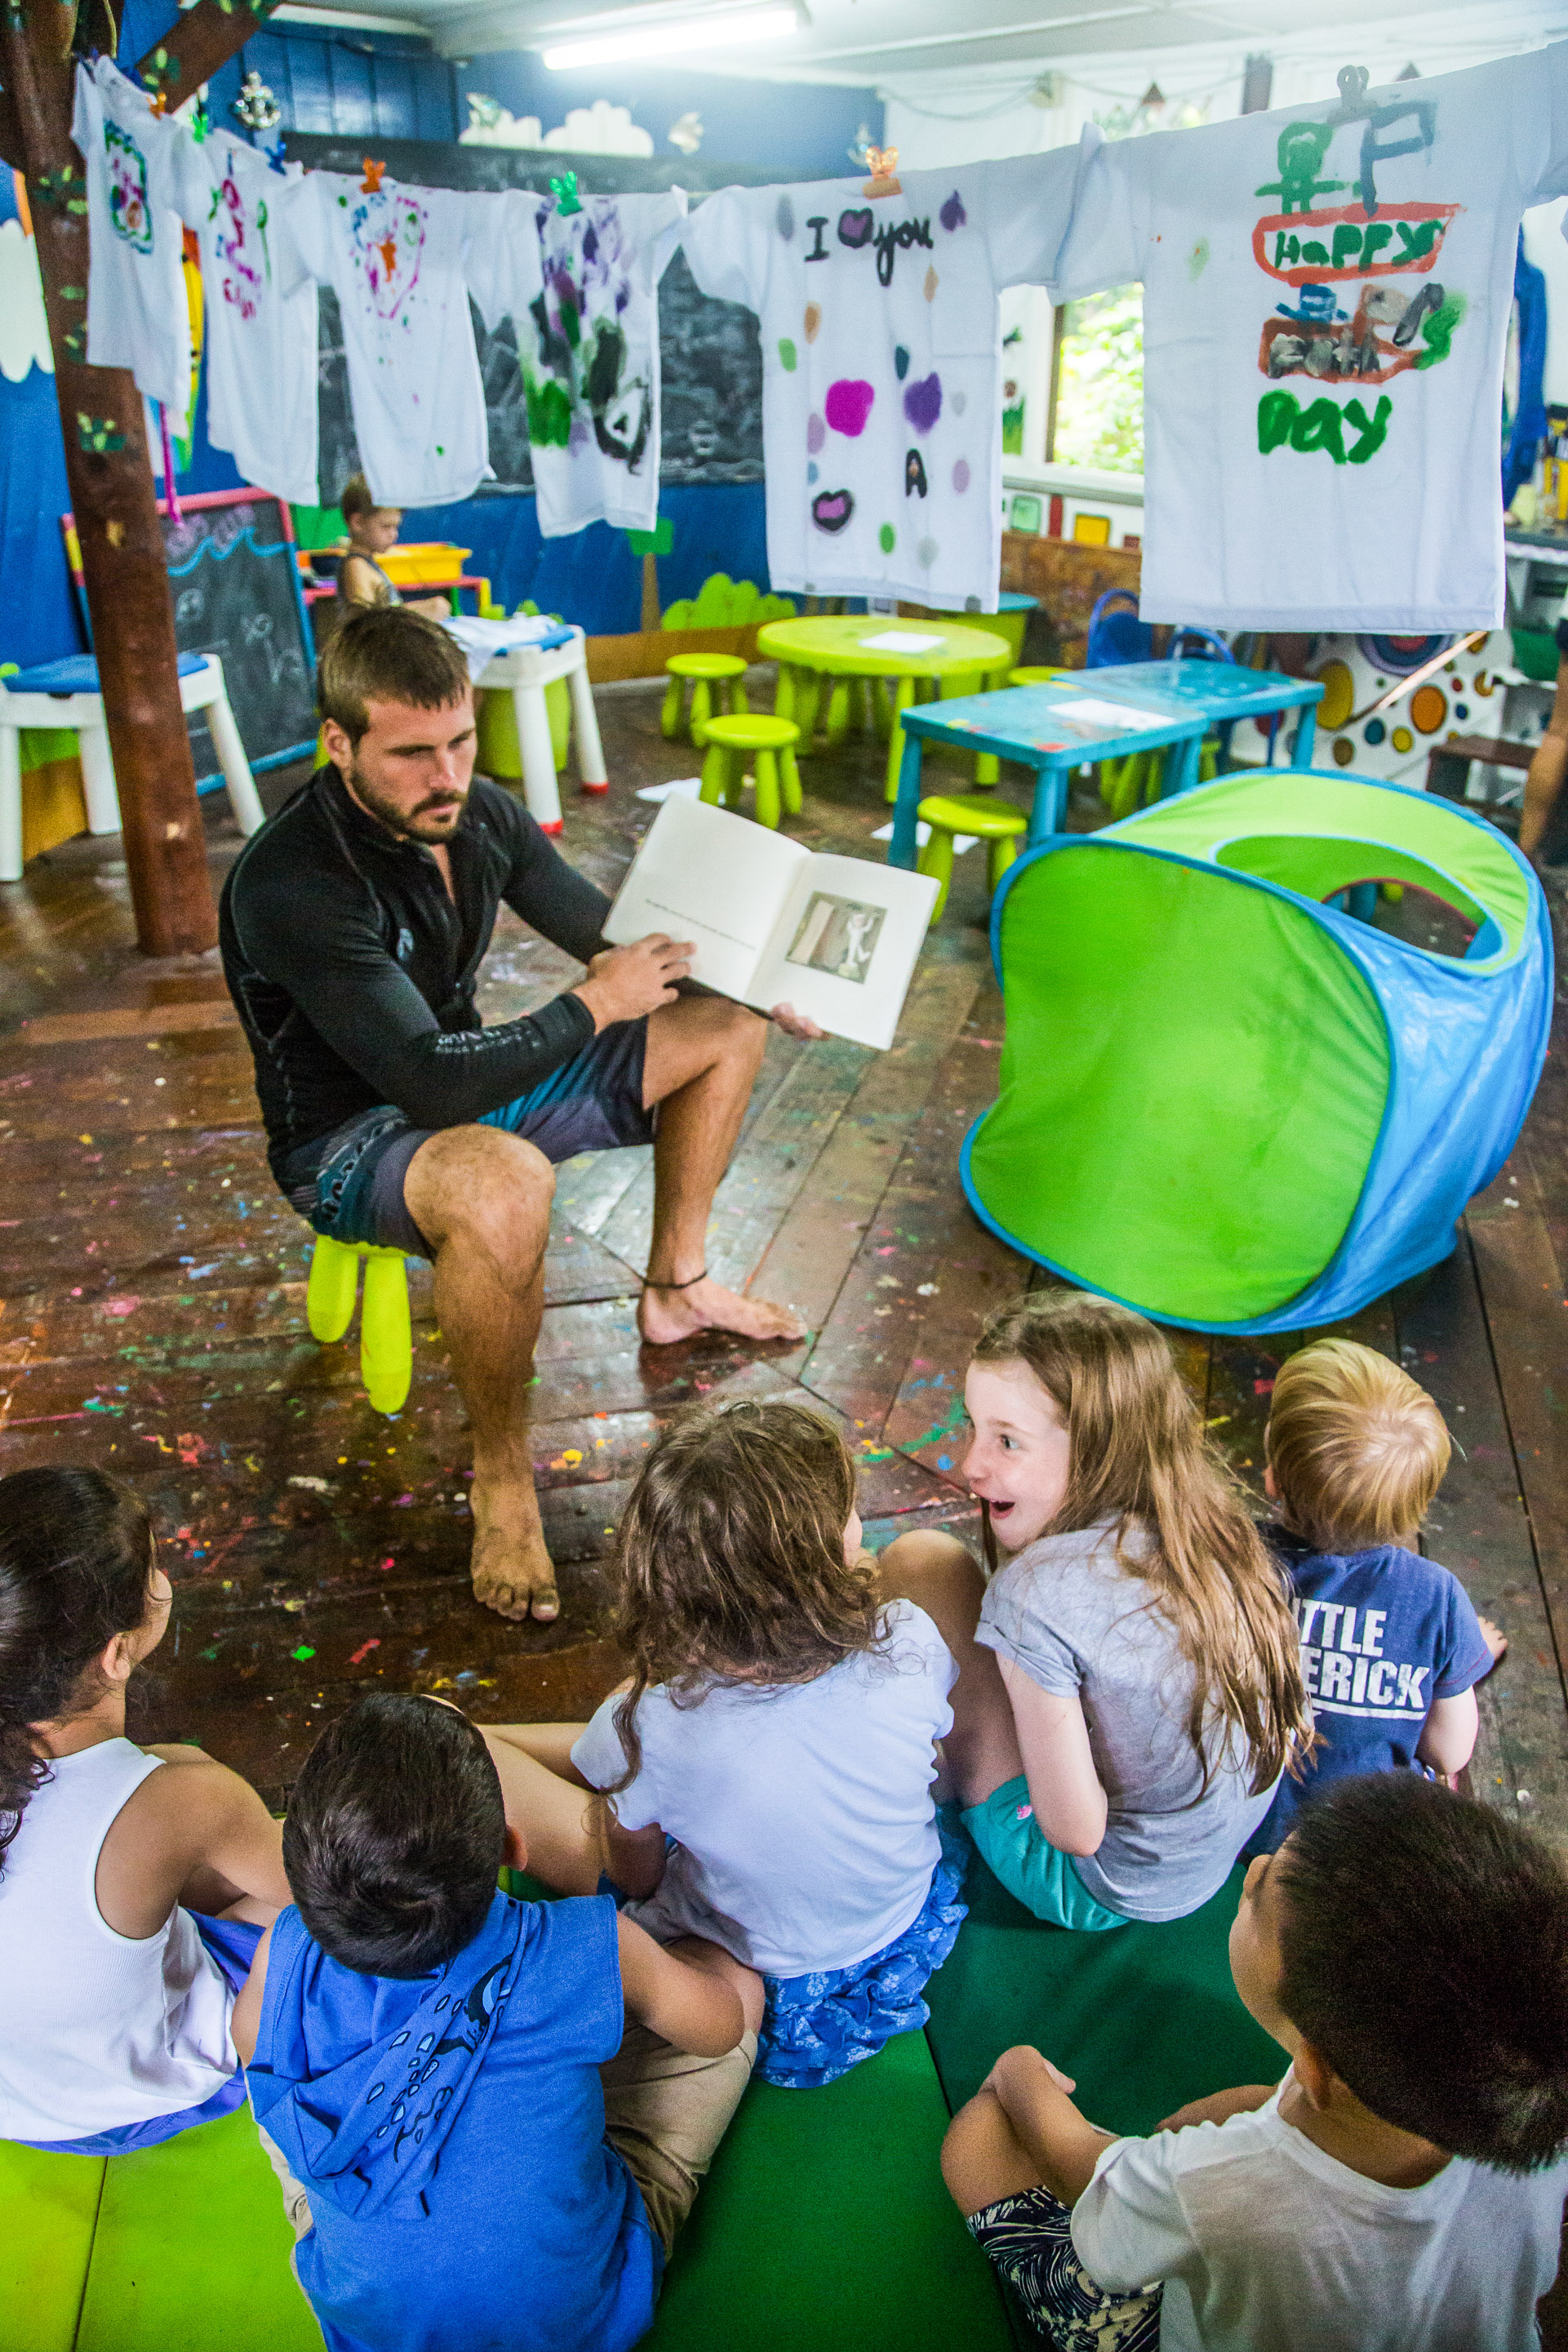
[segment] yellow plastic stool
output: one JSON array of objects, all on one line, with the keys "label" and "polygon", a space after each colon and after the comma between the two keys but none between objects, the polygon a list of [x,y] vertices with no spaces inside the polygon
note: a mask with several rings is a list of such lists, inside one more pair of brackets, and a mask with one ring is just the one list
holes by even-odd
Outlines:
[{"label": "yellow plastic stool", "polygon": [[760,713],[711,718],[706,729],[706,751],[703,767],[700,797],[705,803],[736,808],[739,800],[740,772],[737,754],[752,752],[756,784],[756,820],[764,826],[778,829],[781,807],[791,814],[800,812],[801,795],[795,750],[800,731],[793,722]]},{"label": "yellow plastic stool", "polygon": [[700,748],[706,743],[716,688],[723,709],[744,715],[748,709],[742,680],[747,664],[738,656],[705,653],[671,656],[667,664],[669,678],[661,715],[662,734],[672,740],[685,731],[683,707],[685,681],[691,681],[690,732],[693,742]]},{"label": "yellow plastic stool", "polygon": [[361,1374],[371,1405],[383,1415],[398,1413],[406,1401],[412,1382],[412,1329],[404,1255],[401,1250],[366,1244],[348,1244],[317,1234],[309,1269],[306,1318],[312,1337],[325,1345],[341,1340],[352,1321],[359,1285],[360,1260],[366,1262],[360,1339]]},{"label": "yellow plastic stool", "polygon": [[1027,835],[1029,820],[1021,810],[988,795],[938,795],[920,800],[917,814],[930,828],[929,837],[919,856],[917,871],[939,879],[940,889],[931,920],[937,921],[944,912],[952,878],[955,836],[970,834],[987,841],[988,851],[988,887],[992,891],[1017,856],[1019,837]]}]

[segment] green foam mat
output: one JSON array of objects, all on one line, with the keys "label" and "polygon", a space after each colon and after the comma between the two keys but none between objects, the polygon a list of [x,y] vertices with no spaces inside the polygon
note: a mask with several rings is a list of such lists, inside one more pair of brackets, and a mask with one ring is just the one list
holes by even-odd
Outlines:
[{"label": "green foam mat", "polygon": [[109,2159],[76,2345],[78,2352],[322,2352],[321,2336],[289,2266],[293,2240],[277,2183],[247,2105],[219,2120],[185,2132],[158,2147]]},{"label": "green foam mat", "polygon": [[955,2110],[974,2095],[1004,2048],[1031,2042],[1077,2081],[1077,2103],[1092,2122],[1113,2131],[1143,2135],[1184,2103],[1229,2086],[1279,2080],[1287,2056],[1250,2018],[1233,1990],[1227,1944],[1244,1875],[1239,1865],[1212,1900],[1186,1919],[1159,1925],[1134,1923],[1097,1934],[1045,1927],[1006,1892],[977,1854],[971,1862],[964,1894],[970,1908],[951,1956],[926,1989],[932,2017],[927,2031],[948,2105]]},{"label": "green foam mat", "polygon": [[924,2034],[904,2033],[836,2084],[812,2090],[786,2090],[754,2082],[744,2098],[674,2251],[649,2343],[655,2352],[984,2352],[1011,2340],[998,2293],[942,2182],[937,2158],[948,2115]]},{"label": "green foam mat", "polygon": [[0,2352],[72,2352],[86,2284],[105,2171],[104,2158],[53,2154],[0,2141]]}]

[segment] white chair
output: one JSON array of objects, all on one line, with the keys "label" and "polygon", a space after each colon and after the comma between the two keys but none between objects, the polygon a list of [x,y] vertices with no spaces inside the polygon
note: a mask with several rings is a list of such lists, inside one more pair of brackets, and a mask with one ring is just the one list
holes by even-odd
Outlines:
[{"label": "white chair", "polygon": [[[103,835],[121,829],[117,789],[96,662],[87,655],[0,677],[0,882],[19,880],[23,871],[20,735],[24,729],[73,730],[77,732],[89,833]],[[227,696],[221,658],[215,655],[184,655],[179,660],[181,704],[185,713],[204,709],[236,824],[247,836],[264,823],[264,813]]]},{"label": "white chair", "polygon": [[543,831],[555,835],[564,828],[544,688],[560,678],[568,680],[572,703],[581,789],[592,793],[608,791],[608,778],[587,669],[585,632],[573,625],[570,643],[549,647],[524,645],[493,656],[477,682],[482,688],[511,692],[523,771],[524,801]]}]

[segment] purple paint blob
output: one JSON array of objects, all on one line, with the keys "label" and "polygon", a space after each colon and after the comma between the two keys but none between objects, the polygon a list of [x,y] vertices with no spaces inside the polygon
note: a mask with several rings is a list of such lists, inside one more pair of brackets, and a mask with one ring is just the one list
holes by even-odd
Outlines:
[{"label": "purple paint blob", "polygon": [[807,445],[809,453],[814,456],[821,451],[826,436],[826,428],[822,418],[813,412],[809,418],[807,429]]},{"label": "purple paint blob", "polygon": [[967,213],[958,192],[955,190],[940,209],[939,216],[943,228],[951,234],[967,222]]},{"label": "purple paint blob", "polygon": [[952,470],[952,486],[955,492],[961,495],[968,488],[971,478],[970,467],[967,459],[960,457],[955,464]]},{"label": "purple paint blob", "polygon": [[923,435],[930,432],[940,415],[942,404],[942,390],[939,375],[934,373],[928,376],[911,383],[904,391],[903,405],[905,417],[915,431]]},{"label": "purple paint blob", "polygon": [[830,386],[824,403],[826,420],[831,428],[848,437],[858,437],[863,431],[875,399],[874,388],[868,381],[840,378]]}]

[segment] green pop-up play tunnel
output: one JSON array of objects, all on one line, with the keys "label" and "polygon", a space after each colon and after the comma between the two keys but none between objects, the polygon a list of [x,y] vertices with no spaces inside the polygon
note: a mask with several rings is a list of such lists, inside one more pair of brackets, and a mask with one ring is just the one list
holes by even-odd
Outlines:
[{"label": "green pop-up play tunnel", "polygon": [[[1549,1033],[1552,961],[1545,900],[1527,863],[1499,831],[1457,803],[1345,774],[1261,771],[1223,778],[1091,835],[1060,835],[1014,865],[993,905],[993,950],[1008,1014],[998,1099],[966,1139],[962,1171],[969,1200],[990,1227],[1040,1263],[1165,1321],[1239,1332],[1299,1328],[1339,1318],[1448,1254],[1458,1216],[1511,1150],[1538,1080]],[[1326,902],[1358,885],[1382,880],[1429,891],[1474,929],[1464,957],[1444,956],[1378,930]]]}]

